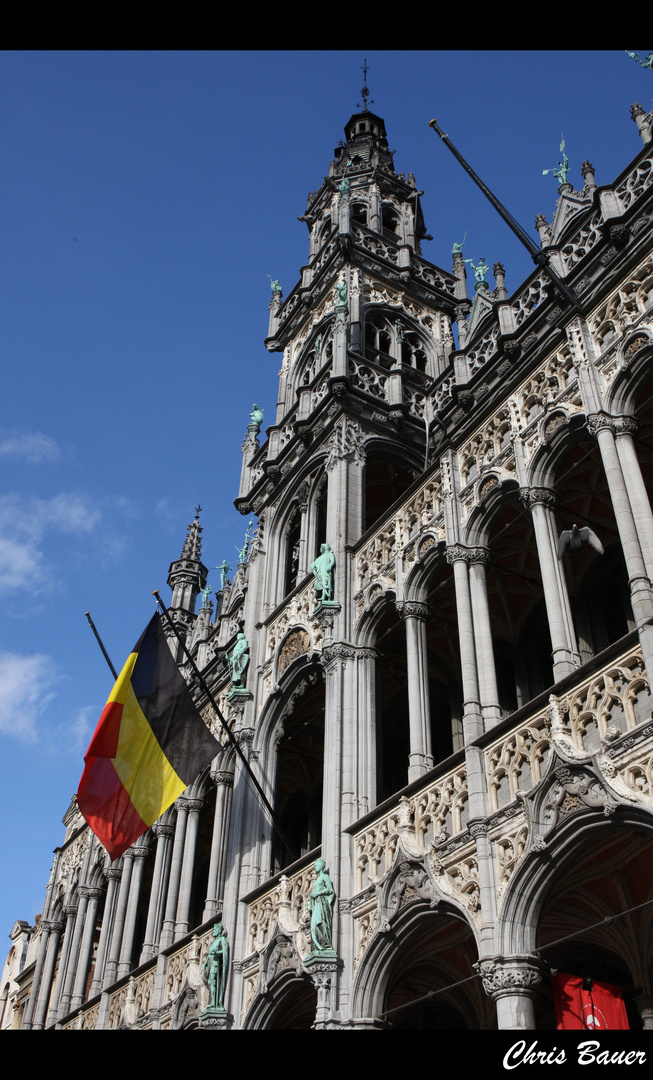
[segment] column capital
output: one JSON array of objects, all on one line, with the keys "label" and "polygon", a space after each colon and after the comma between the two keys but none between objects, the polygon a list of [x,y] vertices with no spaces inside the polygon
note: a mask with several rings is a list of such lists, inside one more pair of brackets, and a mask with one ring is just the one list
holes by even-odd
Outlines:
[{"label": "column capital", "polygon": [[234,775],[232,771],[226,770],[212,770],[210,776],[212,781],[215,786],[222,785],[229,786],[233,786],[234,782]]},{"label": "column capital", "polygon": [[503,957],[499,956],[480,961],[474,965],[481,977],[486,994],[494,998],[520,993],[533,993],[538,990],[542,982],[543,971],[545,966],[541,960],[532,956]]},{"label": "column capital", "polygon": [[552,510],[557,509],[560,501],[557,493],[552,489],[541,487],[534,487],[528,488],[524,487],[519,489],[519,496],[520,500],[526,509],[531,510],[534,505],[542,505]]},{"label": "column capital", "polygon": [[[40,924],[40,928],[50,934],[63,932],[64,928],[64,923],[60,921],[44,921],[42,920]],[[78,909],[74,908],[75,912]]]},{"label": "column capital", "polygon": [[161,836],[170,838],[174,836],[174,827],[173,825],[160,822],[156,822],[151,827],[153,835],[157,837]]},{"label": "column capital", "polygon": [[617,426],[618,418],[612,416],[603,412],[589,414],[586,419],[587,427],[591,435],[597,438],[599,433],[603,430],[609,430],[614,436],[617,432]]},{"label": "column capital", "polygon": [[489,565],[492,560],[492,552],[487,548],[479,546],[469,546],[458,543],[448,546],[445,553],[446,561],[451,564],[457,561],[465,561],[468,565],[477,564]]},{"label": "column capital", "polygon": [[79,895],[89,899],[99,898],[103,894],[103,889],[98,887],[86,885],[83,885],[78,888]]},{"label": "column capital", "polygon": [[411,601],[396,601],[395,606],[397,612],[403,620],[410,618],[416,618],[427,622],[432,616],[432,611],[429,605],[421,601],[413,600]]}]

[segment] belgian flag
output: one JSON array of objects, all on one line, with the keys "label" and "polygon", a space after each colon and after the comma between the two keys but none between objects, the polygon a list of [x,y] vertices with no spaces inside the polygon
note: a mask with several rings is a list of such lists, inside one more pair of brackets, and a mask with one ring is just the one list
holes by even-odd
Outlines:
[{"label": "belgian flag", "polygon": [[174,660],[167,642],[159,614],[155,613],[124,666],[109,697],[85,757],[85,767],[78,790],[78,806],[91,829],[98,837],[114,861],[151,825],[155,822],[216,755],[221,748],[198,714],[187,686]]}]

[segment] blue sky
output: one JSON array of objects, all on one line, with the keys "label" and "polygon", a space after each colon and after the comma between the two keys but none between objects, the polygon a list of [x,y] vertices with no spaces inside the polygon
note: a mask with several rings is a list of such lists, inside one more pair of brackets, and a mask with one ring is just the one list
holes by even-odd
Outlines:
[{"label": "blue sky", "polygon": [[178,557],[195,504],[202,503],[204,564],[234,563],[248,523],[233,507],[240,475],[240,448],[254,400],[273,423],[280,355],[265,351],[271,276],[290,292],[308,255],[307,227],[296,219],[305,211],[307,194],[320,186],[346,122],[358,107],[365,58],[373,110],[384,118],[397,170],[415,173],[431,242],[424,244],[424,257],[450,270],[452,245],[466,234],[465,257],[504,262],[509,293],[534,269],[529,256],[427,124],[432,116],[535,241],[534,215],[554,216],[557,182],[541,170],[556,166],[563,134],[574,187],[582,188],[581,161],[594,163],[597,185],[611,183],[642,147],[629,106],[652,107],[653,75],[621,52],[462,52],[361,50],[328,52],[0,52],[0,106],[3,158],[0,186],[2,395],[0,402],[0,723],[4,781],[0,812],[0,932],[8,934],[16,918],[32,921],[42,905],[55,846],[63,839],[62,817],[78,785],[86,748],[113,681],[83,613],[89,610],[118,669],[154,611],[153,588],[166,597],[169,562]]}]

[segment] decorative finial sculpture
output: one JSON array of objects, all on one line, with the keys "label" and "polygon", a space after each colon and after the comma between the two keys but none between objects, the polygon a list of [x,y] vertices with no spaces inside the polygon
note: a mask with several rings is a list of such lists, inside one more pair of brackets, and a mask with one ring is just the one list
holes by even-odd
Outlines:
[{"label": "decorative finial sculpture", "polygon": [[279,279],[272,279],[268,273],[267,275],[270,279],[271,285],[271,290],[273,294],[277,293],[281,294],[282,288]]},{"label": "decorative finial sculpture", "polygon": [[209,992],[209,1002],[207,1010],[224,1012],[224,998],[228,974],[229,956],[229,945],[227,939],[227,934],[220,919],[213,927],[213,937],[204,963],[200,970],[200,974],[207,970],[205,979]]},{"label": "decorative finial sculpture", "polygon": [[570,530],[566,530],[561,533],[558,543],[558,559],[561,560],[566,552],[573,555],[578,553],[583,550],[589,545],[600,554],[604,553],[603,545],[591,528],[587,527],[579,528],[575,523]]},{"label": "decorative finial sculpture", "polygon": [[205,588],[201,590],[202,608],[207,608],[209,605],[209,596],[212,591],[212,586],[207,582]]},{"label": "decorative finial sculpture", "polygon": [[321,858],[315,861],[314,868],[318,876],[306,904],[310,919],[310,931],[312,950],[318,953],[333,952],[332,936],[333,914],[333,908],[335,896],[333,885],[325,868],[325,861]]},{"label": "decorative finial sculpture", "polygon": [[452,249],[452,254],[456,255],[461,253],[466,239],[467,231],[466,231],[462,242],[460,243],[454,242]]},{"label": "decorative finial sculpture", "polygon": [[252,411],[250,413],[250,422],[248,426],[248,430],[258,435],[263,419],[263,412],[255,402],[252,407]]},{"label": "decorative finial sculpture", "polygon": [[569,161],[564,151],[565,145],[564,136],[561,136],[560,150],[562,154],[562,161],[558,163],[558,167],[554,169],[544,169],[542,175],[546,175],[551,172],[553,173],[554,177],[558,179],[560,185],[566,184],[569,167]]},{"label": "decorative finial sculpture", "polygon": [[244,689],[244,674],[249,662],[249,645],[245,635],[242,631],[237,634],[236,642],[231,653],[226,657],[231,679],[233,689]]},{"label": "decorative finial sculpture", "polygon": [[478,289],[486,286],[485,279],[486,274],[489,272],[489,266],[485,261],[483,257],[479,261],[478,265],[474,264],[472,259],[466,259],[462,261],[470,264],[475,274],[476,288]]},{"label": "decorative finial sculpture", "polygon": [[223,559],[223,563],[213,568],[221,570],[221,588],[223,591],[227,583],[227,574],[233,568]]},{"label": "decorative finial sculpture", "polygon": [[648,55],[645,60],[641,60],[638,54],[634,52],[630,51],[626,51],[628,55],[641,65],[644,68],[653,69],[653,53],[649,54]]},{"label": "decorative finial sculpture", "polygon": [[[373,98],[368,103],[368,99],[370,92],[367,86],[367,73],[369,69],[367,65],[366,58],[361,69],[363,72],[364,78],[364,82],[361,94],[363,101],[363,105],[362,107],[363,111],[368,111],[368,104],[374,104]],[[360,103],[358,103],[358,108],[361,108]]]},{"label": "decorative finial sculpture", "polygon": [[243,546],[239,549],[235,548],[239,552],[238,559],[239,564],[245,564],[247,561],[248,553],[252,538],[252,534],[250,534],[253,524],[253,520],[250,520],[245,537]]},{"label": "decorative finial sculpture", "polygon": [[332,598],[333,580],[333,569],[335,562],[335,557],[328,543],[322,543],[320,550],[320,554],[311,565],[311,570],[315,576],[314,588],[318,603],[331,602]]}]

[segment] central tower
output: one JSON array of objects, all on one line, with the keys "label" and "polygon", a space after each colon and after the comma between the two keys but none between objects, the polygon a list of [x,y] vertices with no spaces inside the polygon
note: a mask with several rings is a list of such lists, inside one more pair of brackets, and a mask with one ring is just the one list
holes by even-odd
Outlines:
[{"label": "central tower", "polygon": [[[422,258],[421,243],[427,236],[415,176],[396,172],[383,119],[366,108],[350,117],[321,186],[309,194],[303,220],[309,231],[309,257],[293,290],[284,298],[280,282],[273,280],[267,349],[282,354],[277,411],[264,445],[259,445],[259,425],[251,423],[245,440],[238,509],[259,515],[257,539],[248,564],[245,628],[252,655],[252,722],[261,771],[286,835],[292,839],[296,859],[319,845],[340,896],[351,895],[353,878],[342,830],[375,806],[385,793],[378,788],[379,756],[376,701],[379,673],[376,653],[354,629],[361,612],[362,590],[352,551],[380,517],[421,475],[429,459],[434,385],[449,366],[455,344],[451,327],[462,302],[459,279]],[[250,876],[240,886],[258,887],[267,874],[281,871],[290,861],[273,837],[263,813],[239,841],[240,850],[252,851]],[[400,787],[432,767],[427,699],[410,715],[423,717],[406,737],[405,753],[389,750],[402,760]],[[319,601],[311,566],[326,543],[333,556],[331,600]],[[382,538],[371,555],[375,568],[389,561]]]}]

